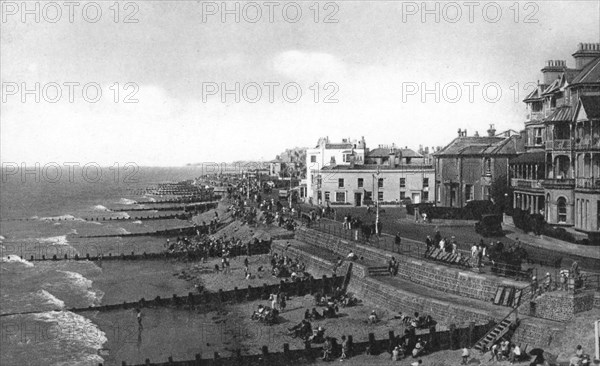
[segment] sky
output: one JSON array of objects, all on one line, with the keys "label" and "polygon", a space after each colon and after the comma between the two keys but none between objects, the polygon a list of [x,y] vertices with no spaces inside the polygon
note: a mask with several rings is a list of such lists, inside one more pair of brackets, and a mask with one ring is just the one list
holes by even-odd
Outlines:
[{"label": "sky", "polygon": [[0,71],[3,101],[0,105],[0,155],[3,163],[93,162],[102,165],[131,162],[146,166],[179,166],[189,163],[228,162],[236,160],[270,160],[287,148],[298,146],[313,147],[321,136],[329,136],[332,141],[364,136],[369,147],[391,143],[412,148],[447,145],[456,135],[459,128],[483,134],[493,123],[498,131],[523,128],[525,105],[521,102],[539,79],[546,60],[565,60],[574,67],[572,56],[580,42],[589,43],[600,41],[600,1],[572,1],[420,2],[400,1],[259,1],[255,2],[219,1],[111,1],[79,2],[73,9],[61,2],[29,1],[25,10],[22,2],[2,1]]}]

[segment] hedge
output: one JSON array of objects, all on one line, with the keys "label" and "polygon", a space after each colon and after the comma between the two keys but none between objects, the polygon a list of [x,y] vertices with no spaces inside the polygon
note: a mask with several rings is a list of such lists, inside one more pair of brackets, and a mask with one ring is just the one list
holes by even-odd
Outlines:
[{"label": "hedge", "polygon": [[527,211],[516,208],[513,211],[513,221],[515,226],[527,233],[532,232],[536,235],[543,235],[565,241],[577,244],[589,245],[591,243],[588,239],[577,240],[574,235],[570,233],[563,228],[556,228],[548,225],[544,219],[543,215],[537,214],[531,214]]},{"label": "hedge", "polygon": [[406,206],[408,215],[414,215],[415,208],[418,208],[421,214],[427,214],[428,218],[435,219],[473,220],[480,220],[482,215],[487,214],[493,214],[501,212],[500,208],[495,205],[490,201],[484,200],[480,200],[476,201],[471,201],[466,204],[465,207],[438,207],[428,203],[412,204]]}]

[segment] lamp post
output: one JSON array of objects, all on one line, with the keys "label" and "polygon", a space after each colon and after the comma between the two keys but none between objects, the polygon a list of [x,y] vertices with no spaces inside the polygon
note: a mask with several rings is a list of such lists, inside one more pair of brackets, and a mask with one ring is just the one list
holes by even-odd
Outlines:
[{"label": "lamp post", "polygon": [[[375,232],[378,236],[379,234],[379,207],[378,188],[379,188],[377,184],[377,193],[375,199],[376,197],[376,213]],[[380,172],[380,170],[378,166],[377,169],[377,173],[375,174],[373,174],[373,186],[375,185],[374,183],[376,175],[377,176],[379,176]],[[374,192],[375,191],[375,187],[373,187]]]}]

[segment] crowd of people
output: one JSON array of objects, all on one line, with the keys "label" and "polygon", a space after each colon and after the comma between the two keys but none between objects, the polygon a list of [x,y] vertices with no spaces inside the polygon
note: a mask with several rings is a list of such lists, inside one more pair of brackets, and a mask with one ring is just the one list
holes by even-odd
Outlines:
[{"label": "crowd of people", "polygon": [[216,238],[209,235],[199,235],[192,237],[179,237],[172,241],[168,238],[165,244],[165,253],[184,253],[189,260],[199,260],[206,262],[208,258],[215,257],[220,257],[224,259],[234,258],[238,256],[246,255],[247,256],[253,253],[259,253],[268,252],[270,245],[270,241],[262,241],[255,237],[251,241],[245,242],[238,238],[229,238],[225,236],[221,238]]},{"label": "crowd of people", "polygon": [[[470,267],[483,267],[486,261],[490,262],[492,272],[508,276],[519,276],[523,274],[522,264],[528,260],[528,255],[518,239],[516,243],[507,246],[500,241],[492,242],[488,245],[481,239],[479,243],[473,243],[470,249]],[[454,235],[450,239],[442,236],[439,230],[436,230],[434,237],[427,235],[425,242],[427,249],[426,253],[430,253],[435,248],[447,253],[457,254],[459,252],[458,248],[458,244]]]}]

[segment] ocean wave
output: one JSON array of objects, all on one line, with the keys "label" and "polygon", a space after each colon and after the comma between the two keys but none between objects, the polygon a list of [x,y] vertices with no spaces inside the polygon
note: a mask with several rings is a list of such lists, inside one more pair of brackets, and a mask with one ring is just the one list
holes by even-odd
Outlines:
[{"label": "ocean wave", "polygon": [[94,207],[93,205],[93,210],[98,211],[105,211],[110,212],[111,210],[106,207],[102,205],[95,205]]},{"label": "ocean wave", "polygon": [[51,311],[47,312],[32,314],[36,320],[49,323],[55,323],[56,325],[52,327],[53,331],[52,341],[56,342],[57,346],[67,345],[67,348],[81,350],[81,354],[77,356],[77,360],[65,362],[54,363],[54,365],[88,365],[91,360],[96,364],[104,362],[102,358],[97,355],[97,350],[101,349],[108,340],[105,333],[99,327],[83,316],[67,311]]},{"label": "ocean wave", "polygon": [[6,238],[4,236],[0,235],[0,242],[4,240],[6,240]]},{"label": "ocean wave", "polygon": [[129,199],[125,198],[121,198],[118,202],[119,204],[130,205],[138,203],[134,200]]},{"label": "ocean wave", "polygon": [[42,289],[42,290],[38,291],[39,294],[46,302],[55,306],[62,309],[65,308],[65,303],[47,291]]},{"label": "ocean wave", "polygon": [[1,262],[4,263],[20,263],[27,266],[28,267],[34,267],[33,263],[30,262],[24,259],[23,259],[16,255],[7,255],[9,256],[2,257]]},{"label": "ocean wave", "polygon": [[32,217],[32,219],[37,219],[41,221],[80,221],[84,222],[85,220],[81,218],[79,218],[69,214],[64,214],[66,215],[55,216],[43,217],[39,218],[36,216]]},{"label": "ocean wave", "polygon": [[41,243],[47,243],[53,245],[64,246],[68,246],[69,244],[66,234],[61,236],[50,237],[44,238],[38,238],[37,241]]},{"label": "ocean wave", "polygon": [[125,219],[129,219],[130,217],[130,215],[126,213],[123,213],[119,214],[119,217]]},{"label": "ocean wave", "polygon": [[73,286],[75,290],[80,291],[85,293],[85,297],[88,301],[89,305],[100,305],[102,297],[104,296],[104,292],[97,289],[92,291],[92,280],[85,277],[79,273],[70,271],[57,270],[57,272],[64,273],[70,281]]},{"label": "ocean wave", "polygon": [[131,234],[129,231],[124,228],[120,227],[118,228],[117,229],[118,234],[124,235]]},{"label": "ocean wave", "polygon": [[76,286],[86,290],[92,287],[92,280],[90,280],[85,277],[79,273],[75,272],[59,270],[56,272],[60,272],[65,274]]},{"label": "ocean wave", "polygon": [[137,221],[133,221],[132,224],[142,224],[142,221],[140,220],[135,220]]}]

